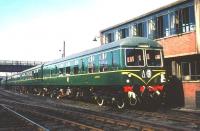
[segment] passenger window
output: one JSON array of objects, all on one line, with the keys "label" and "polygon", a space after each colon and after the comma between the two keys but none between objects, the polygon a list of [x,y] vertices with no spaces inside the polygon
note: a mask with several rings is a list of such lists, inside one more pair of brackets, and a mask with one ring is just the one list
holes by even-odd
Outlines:
[{"label": "passenger window", "polygon": [[94,71],[94,65],[91,63],[89,63],[88,67],[88,71],[89,73],[93,73]]},{"label": "passenger window", "polygon": [[66,67],[66,74],[70,74],[70,66],[68,67]]},{"label": "passenger window", "polygon": [[100,71],[101,72],[107,71],[108,62],[107,61],[107,53],[101,53],[100,57],[99,57]]},{"label": "passenger window", "polygon": [[93,73],[94,71],[94,56],[90,56],[88,59],[88,71],[89,73]]},{"label": "passenger window", "polygon": [[94,73],[93,68],[88,68],[88,72],[91,73],[93,73],[93,71]]},{"label": "passenger window", "polygon": [[74,74],[78,74],[79,70],[78,66],[75,66],[74,69]]},{"label": "passenger window", "polygon": [[59,74],[63,74],[64,73],[64,69],[63,68],[59,68]]},{"label": "passenger window", "polygon": [[85,71],[84,62],[82,58],[81,62],[82,60],[82,67],[81,65],[82,71]]},{"label": "passenger window", "polygon": [[106,70],[108,69],[106,65],[101,65],[100,68],[100,72],[108,71]]},{"label": "passenger window", "polygon": [[50,70],[50,76],[54,75],[53,74],[53,70]]}]

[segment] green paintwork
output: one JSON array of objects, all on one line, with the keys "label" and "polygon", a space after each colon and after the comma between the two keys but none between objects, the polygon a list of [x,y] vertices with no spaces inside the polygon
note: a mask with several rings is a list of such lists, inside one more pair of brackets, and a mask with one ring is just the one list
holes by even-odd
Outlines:
[{"label": "green paintwork", "polygon": [[[125,85],[149,85],[160,84],[160,73],[165,73],[162,67],[125,67],[125,48],[144,48],[139,46],[146,45],[148,49],[163,49],[160,45],[154,41],[150,40],[146,38],[136,37],[128,38],[121,40],[89,50],[61,59],[38,66],[24,71],[14,76],[7,80],[7,84],[12,85],[47,86],[58,86],[69,87],[67,86],[76,87],[76,86],[83,87],[90,86],[101,87],[105,86],[112,87],[121,87]],[[142,78],[142,71],[146,71],[148,69],[152,70],[152,78]],[[89,73],[89,66],[92,64],[94,68],[93,73]],[[101,72],[101,66],[106,66],[106,71]],[[66,73],[67,69],[65,68],[70,66],[70,74]],[[78,74],[74,73],[76,72],[76,68],[78,68]],[[104,60],[103,58],[105,54],[106,58]],[[128,79],[131,82],[127,82]]]}]

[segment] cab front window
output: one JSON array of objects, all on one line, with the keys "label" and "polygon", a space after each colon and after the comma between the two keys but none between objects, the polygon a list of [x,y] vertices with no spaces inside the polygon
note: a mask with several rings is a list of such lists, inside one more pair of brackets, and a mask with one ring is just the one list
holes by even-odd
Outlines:
[{"label": "cab front window", "polygon": [[129,66],[144,66],[144,65],[143,50],[141,49],[126,49],[126,65]]},{"label": "cab front window", "polygon": [[146,54],[147,64],[149,66],[162,66],[162,62],[161,51],[159,50],[146,50]]}]

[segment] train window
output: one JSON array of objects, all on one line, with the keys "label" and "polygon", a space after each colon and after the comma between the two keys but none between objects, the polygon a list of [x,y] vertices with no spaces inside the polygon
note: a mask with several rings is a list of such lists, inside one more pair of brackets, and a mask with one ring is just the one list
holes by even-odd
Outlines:
[{"label": "train window", "polygon": [[101,65],[100,68],[100,72],[102,72],[107,71],[108,67],[107,69],[107,65]]},{"label": "train window", "polygon": [[146,54],[147,64],[149,66],[161,66],[161,51],[159,50],[146,50]]},{"label": "train window", "polygon": [[68,67],[66,67],[66,74],[70,74],[70,66]]},{"label": "train window", "polygon": [[54,75],[53,74],[53,70],[51,68],[50,72],[50,76]]},{"label": "train window", "polygon": [[64,68],[59,68],[59,74],[63,74],[64,72]]},{"label": "train window", "polygon": [[94,63],[93,65],[94,61],[94,56],[90,56],[88,59],[88,71],[89,73],[93,73],[94,71]]},{"label": "train window", "polygon": [[88,71],[89,73],[93,73],[94,71],[94,67],[93,63],[89,63],[88,66]]},{"label": "train window", "polygon": [[144,66],[143,51],[142,49],[126,49],[126,65],[129,66]]},{"label": "train window", "polygon": [[88,68],[88,72],[91,73],[95,72],[94,71],[93,68]]},{"label": "train window", "polygon": [[78,66],[74,66],[74,74],[78,74],[79,70],[79,67]]},{"label": "train window", "polygon": [[82,62],[81,61],[82,64],[81,68],[83,72],[84,70],[85,72],[85,68],[83,59],[81,60]]},{"label": "train window", "polygon": [[38,78],[38,72],[37,72],[35,73],[34,74],[34,78]]},{"label": "train window", "polygon": [[[34,78],[38,78],[39,74],[38,75],[38,70],[34,70],[33,72],[33,76]],[[23,76],[23,75],[22,74],[22,76]]]}]

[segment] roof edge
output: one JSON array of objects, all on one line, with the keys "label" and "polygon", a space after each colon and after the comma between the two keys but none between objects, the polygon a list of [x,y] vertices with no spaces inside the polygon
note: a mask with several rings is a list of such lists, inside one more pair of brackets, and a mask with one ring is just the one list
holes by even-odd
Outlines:
[{"label": "roof edge", "polygon": [[133,18],[120,23],[113,26],[111,26],[102,30],[100,30],[100,34],[102,32],[104,32],[113,28],[115,28],[119,26],[123,25],[132,21],[136,20],[145,16],[147,16],[153,13],[157,12],[161,10],[163,10],[176,5],[179,4],[186,2],[188,0],[178,0],[176,1],[171,3],[163,6],[159,8],[155,9],[151,11],[135,17]]}]

